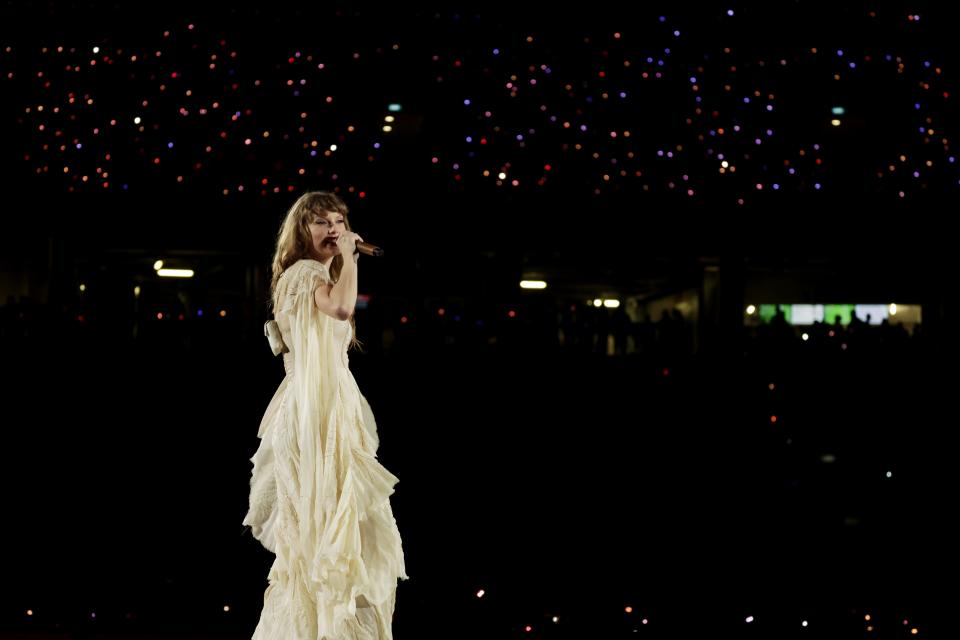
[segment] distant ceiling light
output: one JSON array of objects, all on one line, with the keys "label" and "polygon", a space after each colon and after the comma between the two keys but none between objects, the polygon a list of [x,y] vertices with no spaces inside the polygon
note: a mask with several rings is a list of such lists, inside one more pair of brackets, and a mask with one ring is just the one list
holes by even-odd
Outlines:
[{"label": "distant ceiling light", "polygon": [[538,280],[522,280],[520,283],[520,287],[523,289],[545,289],[547,285],[546,281]]},{"label": "distant ceiling light", "polygon": [[618,308],[620,305],[620,301],[617,299],[603,299],[603,306],[607,308]]},{"label": "distant ceiling light", "polygon": [[845,113],[845,109],[841,106],[834,106],[836,107],[832,107],[831,111],[833,115],[844,115]]},{"label": "distant ceiling light", "polygon": [[402,110],[402,106],[398,103],[392,103],[388,105],[388,111],[393,112],[399,112]]},{"label": "distant ceiling light", "polygon": [[154,263],[153,267],[155,271],[159,270],[163,267],[163,263],[164,264],[162,260],[158,260]]},{"label": "distant ceiling light", "polygon": [[747,315],[754,315],[756,312],[756,306],[752,304],[751,304],[747,306],[746,311]]},{"label": "distant ceiling light", "polygon": [[392,126],[388,125],[384,125],[382,128],[382,131],[386,133],[388,133],[392,131]]},{"label": "distant ceiling light", "polygon": [[385,115],[384,121],[388,123],[391,123],[395,121],[395,117],[391,115],[387,115],[386,117]]},{"label": "distant ceiling light", "polygon": [[835,127],[839,127],[841,124],[841,123],[840,119],[832,119],[831,121],[831,125]]},{"label": "distant ceiling light", "polygon": [[897,304],[893,303],[889,305],[889,315],[894,316],[898,313],[898,309]]},{"label": "distant ceiling light", "polygon": [[169,277],[188,278],[193,277],[194,271],[190,269],[158,269],[157,274],[162,277]]}]

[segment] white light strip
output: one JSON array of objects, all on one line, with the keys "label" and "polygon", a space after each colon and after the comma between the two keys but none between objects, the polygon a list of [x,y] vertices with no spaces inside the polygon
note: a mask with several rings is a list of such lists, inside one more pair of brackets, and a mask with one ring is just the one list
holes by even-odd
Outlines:
[{"label": "white light strip", "polygon": [[522,280],[520,283],[520,287],[523,289],[544,289],[547,287],[547,283],[545,281],[537,280]]},{"label": "white light strip", "polygon": [[173,277],[186,278],[193,277],[194,271],[190,269],[158,269],[157,274],[162,277]]}]

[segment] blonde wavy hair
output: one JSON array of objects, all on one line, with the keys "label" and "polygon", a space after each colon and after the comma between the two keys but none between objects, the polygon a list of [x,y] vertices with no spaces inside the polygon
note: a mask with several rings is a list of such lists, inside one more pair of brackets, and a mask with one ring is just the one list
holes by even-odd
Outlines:
[{"label": "blonde wavy hair", "polygon": [[[274,313],[278,302],[275,298],[278,282],[283,272],[300,259],[316,259],[313,253],[312,240],[309,225],[315,217],[338,213],[344,216],[346,230],[351,230],[346,203],[334,193],[323,191],[304,192],[289,209],[280,227],[276,241],[276,246],[272,262],[272,275],[269,306]],[[338,281],[343,265],[343,256],[337,254],[333,259],[329,271],[334,282]],[[359,348],[362,344],[356,337],[355,313],[349,319],[352,329],[351,348]]]}]

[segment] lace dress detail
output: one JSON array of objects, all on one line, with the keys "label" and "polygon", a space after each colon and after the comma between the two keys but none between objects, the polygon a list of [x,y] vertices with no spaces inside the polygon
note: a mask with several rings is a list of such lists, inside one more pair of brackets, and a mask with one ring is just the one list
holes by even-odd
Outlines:
[{"label": "lace dress detail", "polygon": [[325,266],[315,260],[300,260],[283,272],[275,293],[275,322],[283,344],[284,377],[265,411],[258,432],[261,444],[251,460],[250,505],[243,524],[251,526],[252,535],[277,556],[269,572],[262,613],[253,640],[315,640],[391,640],[397,580],[407,579],[401,540],[389,499],[398,480],[375,458],[379,442],[374,415],[350,371],[347,352],[352,336],[351,323],[327,316],[316,307],[313,294],[318,286],[333,283]]}]

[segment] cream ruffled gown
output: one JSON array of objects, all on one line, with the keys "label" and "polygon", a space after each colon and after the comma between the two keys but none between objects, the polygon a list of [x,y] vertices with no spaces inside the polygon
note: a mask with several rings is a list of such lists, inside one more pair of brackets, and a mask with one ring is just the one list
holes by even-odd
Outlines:
[{"label": "cream ruffled gown", "polygon": [[392,640],[392,623],[398,579],[407,579],[401,540],[389,500],[398,479],[377,461],[378,436],[373,414],[349,369],[347,351],[351,338],[351,325],[320,312],[314,301],[315,287],[332,281],[322,262],[304,259],[290,266],[282,275],[276,290],[275,320],[288,352],[282,354],[286,374],[265,412],[257,435],[262,440],[254,456],[248,513],[243,521],[265,548],[276,554],[268,579],[261,616],[252,640]]}]

